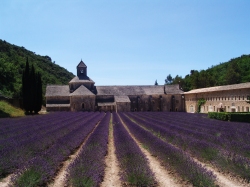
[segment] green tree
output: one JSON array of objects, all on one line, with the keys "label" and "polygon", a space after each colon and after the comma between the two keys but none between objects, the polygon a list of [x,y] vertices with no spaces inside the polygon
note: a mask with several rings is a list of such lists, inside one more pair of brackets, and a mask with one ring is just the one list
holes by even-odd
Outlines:
[{"label": "green tree", "polygon": [[165,84],[168,85],[172,84],[173,80],[172,76],[171,75],[170,73],[166,78],[165,80]]},{"label": "green tree", "polygon": [[32,65],[30,70],[29,66],[28,57],[26,61],[26,65],[22,78],[22,90],[23,102],[24,110],[28,113],[33,113],[33,112],[37,113],[41,110],[42,100],[42,85],[41,74],[35,72],[35,69],[33,65]]},{"label": "green tree", "polygon": [[191,70],[190,73],[190,77],[191,89],[195,89],[199,88],[199,72],[196,70]]},{"label": "green tree", "polygon": [[37,113],[41,110],[42,103],[43,99],[42,94],[42,85],[41,74],[39,73],[37,73],[35,77],[35,93],[36,91],[35,97],[35,101],[34,112]]},{"label": "green tree", "polygon": [[29,73],[30,73],[29,66],[28,58],[26,60],[26,64],[24,72],[23,70],[22,81],[22,91],[23,103],[23,107],[26,112],[30,110],[30,102],[29,97],[30,97],[29,93],[30,95],[29,84],[29,76],[30,78]]},{"label": "green tree", "polygon": [[236,84],[240,83],[240,69],[238,64],[237,61],[232,61],[229,65],[228,69],[227,70],[225,78],[226,80],[226,84]]}]

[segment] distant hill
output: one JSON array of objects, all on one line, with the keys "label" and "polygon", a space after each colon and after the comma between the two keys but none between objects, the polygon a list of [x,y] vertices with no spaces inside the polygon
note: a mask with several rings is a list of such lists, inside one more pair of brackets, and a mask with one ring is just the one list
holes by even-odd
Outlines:
[{"label": "distant hill", "polygon": [[190,70],[190,74],[186,75],[183,79],[182,77],[177,75],[177,76],[171,79],[172,75],[168,76],[166,80],[165,79],[166,84],[176,84],[180,83],[181,86],[184,91],[188,91],[194,89],[216,86],[235,84],[247,82],[250,82],[250,55],[243,55],[240,57],[234,58],[230,60],[227,62],[221,63],[205,70]]},{"label": "distant hill", "polygon": [[17,46],[0,39],[0,93],[8,97],[20,97],[21,89],[22,73],[25,67],[26,59],[28,56],[29,64],[34,65],[36,72],[40,72],[42,76],[43,88],[43,93],[45,93],[45,89],[47,84],[56,84],[63,85],[68,84],[69,81],[74,77],[73,73],[69,72],[64,68],[59,66],[60,65],[55,64],[49,56],[43,56],[35,54],[35,52],[30,51],[22,47]]}]

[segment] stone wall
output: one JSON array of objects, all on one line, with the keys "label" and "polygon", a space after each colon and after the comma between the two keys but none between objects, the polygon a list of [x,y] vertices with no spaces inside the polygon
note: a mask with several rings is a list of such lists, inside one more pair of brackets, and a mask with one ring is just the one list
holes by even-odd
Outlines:
[{"label": "stone wall", "polygon": [[95,102],[96,96],[94,95],[90,96],[71,96],[70,99],[70,105],[71,111],[95,111],[95,104],[96,106]]},{"label": "stone wall", "polygon": [[172,95],[166,94],[162,94],[164,95],[147,95],[133,96],[129,96],[129,97],[131,101],[131,111],[185,111],[185,98],[181,96],[183,95],[178,94]]},{"label": "stone wall", "polygon": [[46,99],[46,104],[69,104],[70,102],[70,97],[68,96],[47,96]]},{"label": "stone wall", "polygon": [[60,111],[70,111],[70,107],[69,107],[56,106],[52,107],[47,107],[46,110],[47,112]]},{"label": "stone wall", "polygon": [[127,102],[122,103],[124,102],[117,102],[116,105],[116,111],[119,112],[129,112],[131,109],[131,104]]},{"label": "stone wall", "polygon": [[223,110],[223,111],[230,112],[249,112],[250,104],[247,103],[247,98],[250,94],[250,88],[247,89],[231,90],[212,92],[191,94],[187,94],[185,95],[186,103],[186,108],[187,112],[191,112],[192,113],[197,111],[198,107],[197,103],[200,98],[205,98],[206,102],[201,108],[201,113],[215,112]]}]

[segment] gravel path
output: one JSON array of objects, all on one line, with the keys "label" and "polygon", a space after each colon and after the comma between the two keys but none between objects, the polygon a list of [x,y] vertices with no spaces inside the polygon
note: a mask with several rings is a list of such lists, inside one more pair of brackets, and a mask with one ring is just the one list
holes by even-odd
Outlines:
[{"label": "gravel path", "polygon": [[106,166],[104,178],[104,180],[101,184],[100,187],[122,187],[119,175],[119,167],[117,159],[115,153],[114,139],[113,132],[113,125],[114,124],[110,123],[109,128],[109,134],[108,149],[108,153],[105,160]]}]

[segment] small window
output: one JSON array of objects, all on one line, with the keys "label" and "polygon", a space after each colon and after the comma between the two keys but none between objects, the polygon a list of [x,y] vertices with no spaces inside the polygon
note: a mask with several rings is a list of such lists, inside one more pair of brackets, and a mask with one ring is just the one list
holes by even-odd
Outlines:
[{"label": "small window", "polygon": [[85,104],[83,102],[82,104],[82,109],[86,108],[85,107]]},{"label": "small window", "polygon": [[[194,106],[192,105],[190,105],[189,109],[191,113],[192,113],[196,112],[194,110]],[[170,110],[171,112],[171,109]]]}]

